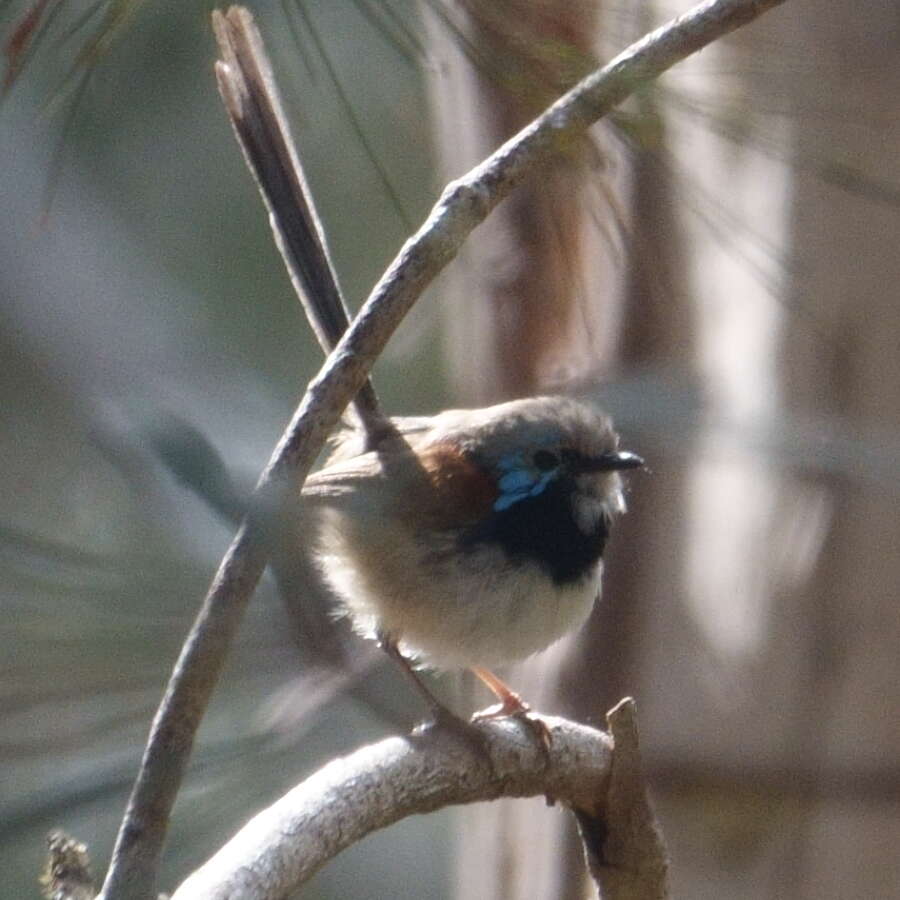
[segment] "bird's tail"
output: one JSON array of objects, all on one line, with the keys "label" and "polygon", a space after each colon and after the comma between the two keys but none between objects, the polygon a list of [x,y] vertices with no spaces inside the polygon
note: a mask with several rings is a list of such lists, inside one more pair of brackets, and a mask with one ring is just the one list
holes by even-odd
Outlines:
[{"label": "bird's tail", "polygon": [[[349,315],[328,251],[323,229],[289,131],[268,61],[252,18],[245,10],[232,10],[214,17],[214,27],[225,57],[216,67],[219,88],[247,163],[253,174],[268,210],[276,242],[308,320],[326,354],[336,346],[349,324]],[[369,436],[382,433],[385,421],[371,382],[368,378],[352,403],[360,423]]]}]

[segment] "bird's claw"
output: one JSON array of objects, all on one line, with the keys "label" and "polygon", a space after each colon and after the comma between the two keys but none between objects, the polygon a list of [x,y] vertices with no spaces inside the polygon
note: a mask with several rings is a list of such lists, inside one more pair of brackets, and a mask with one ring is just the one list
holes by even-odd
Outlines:
[{"label": "bird's claw", "polygon": [[525,729],[534,737],[542,752],[546,765],[550,764],[550,749],[552,745],[552,733],[543,718],[532,712],[530,706],[514,693],[500,703],[475,713],[470,720],[474,723],[505,718],[514,719],[522,723]]}]

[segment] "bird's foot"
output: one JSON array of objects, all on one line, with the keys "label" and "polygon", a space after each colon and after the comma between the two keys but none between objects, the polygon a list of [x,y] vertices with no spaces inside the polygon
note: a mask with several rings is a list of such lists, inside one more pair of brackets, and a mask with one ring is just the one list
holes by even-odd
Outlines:
[{"label": "bird's foot", "polygon": [[474,668],[473,672],[486,684],[499,700],[498,704],[476,713],[472,718],[472,722],[503,718],[513,718],[521,722],[532,733],[542,749],[547,764],[549,765],[549,750],[552,743],[552,735],[544,720],[532,712],[530,707],[520,696],[489,670],[482,668]]},{"label": "bird's foot", "polygon": [[544,720],[539,716],[531,711],[530,706],[517,695],[512,693],[499,703],[484,710],[475,713],[470,720],[474,723],[505,718],[511,718],[521,722],[527,731],[533,736],[540,747],[548,765],[550,760],[549,753],[552,742],[552,733]]}]

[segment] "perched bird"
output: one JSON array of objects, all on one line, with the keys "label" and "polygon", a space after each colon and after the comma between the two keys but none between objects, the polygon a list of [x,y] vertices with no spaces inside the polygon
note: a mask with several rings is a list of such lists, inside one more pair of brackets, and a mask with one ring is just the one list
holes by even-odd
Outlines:
[{"label": "perched bird", "polygon": [[[642,465],[639,456],[618,450],[618,439],[608,419],[588,406],[562,397],[536,397],[476,410],[452,410],[424,419],[388,419],[382,412],[372,384],[367,380],[352,401],[358,428],[346,434],[323,469],[306,480],[302,496],[322,509],[319,555],[325,577],[341,599],[358,632],[374,636],[411,676],[437,712],[442,709],[413,673],[409,659],[438,668],[471,667],[501,699],[499,713],[521,712],[525,706],[487,667],[523,658],[547,646],[585,620],[599,591],[602,554],[612,519],[624,509],[619,471]],[[224,57],[216,72],[235,132],[264,197],[278,245],[314,332],[326,353],[337,345],[349,324],[349,315],[325,244],[324,231],[290,137],[267,64],[255,51],[258,41],[246,14],[231,13],[216,18],[217,35]]]},{"label": "perched bird", "polygon": [[638,455],[618,449],[618,438],[608,418],[586,405],[569,398],[544,396],[513,401],[482,409],[445,411],[431,418],[390,419],[391,427],[367,450],[363,435],[352,431],[342,438],[324,468],[308,479],[302,494],[322,509],[319,555],[322,570],[359,632],[377,638],[399,661],[412,660],[437,669],[471,668],[501,700],[495,714],[512,714],[527,708],[488,668],[528,656],[548,646],[585,620],[599,594],[603,552],[612,520],[625,509],[619,471],[643,465]]}]

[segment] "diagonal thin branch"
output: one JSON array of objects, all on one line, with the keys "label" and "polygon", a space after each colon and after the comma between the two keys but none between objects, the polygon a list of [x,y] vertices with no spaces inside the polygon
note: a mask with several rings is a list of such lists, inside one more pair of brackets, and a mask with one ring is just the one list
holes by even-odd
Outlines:
[{"label": "diagonal thin branch", "polygon": [[[749,22],[784,0],[710,0],[652,33],[581,82],[469,174],[449,185],[423,225],[405,245],[373,290],[356,319],[310,385],[263,474],[257,488],[255,510],[276,509],[289,493],[298,489],[343,410],[364,385],[371,366],[406,313],[425,288],[450,261],[473,228],[550,154],[564,151],[569,142],[644,84],[703,46]],[[152,726],[140,769],[116,842],[111,865],[101,896],[106,900],[147,900],[154,896],[157,871],[171,811],[189,759],[194,737],[250,597],[266,565],[265,516],[252,515],[243,523],[219,568],[180,655]]]}]

